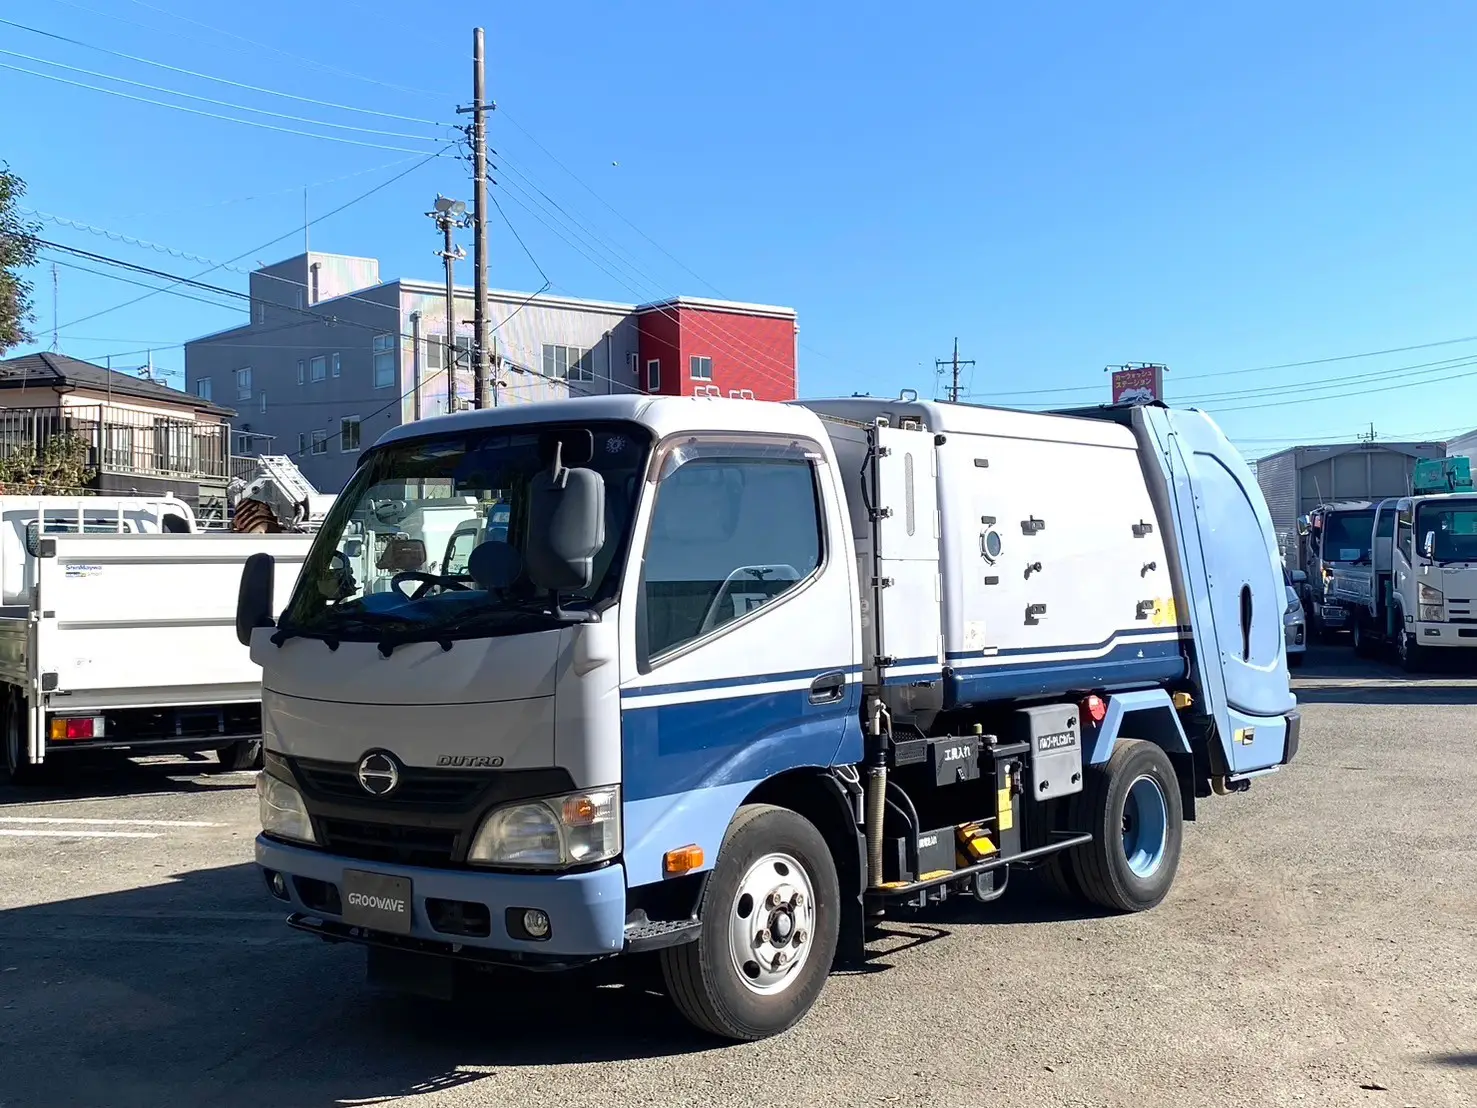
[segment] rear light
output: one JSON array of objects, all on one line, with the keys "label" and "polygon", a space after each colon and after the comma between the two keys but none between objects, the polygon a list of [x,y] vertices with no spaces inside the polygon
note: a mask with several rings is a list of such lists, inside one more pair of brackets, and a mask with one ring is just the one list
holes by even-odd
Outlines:
[{"label": "rear light", "polygon": [[1094,694],[1087,697],[1082,703],[1080,707],[1083,716],[1089,719],[1094,725],[1101,724],[1105,718],[1107,710],[1107,704],[1104,699]]},{"label": "rear light", "polygon": [[104,737],[105,731],[105,717],[57,717],[50,720],[49,736],[52,741],[87,740]]}]

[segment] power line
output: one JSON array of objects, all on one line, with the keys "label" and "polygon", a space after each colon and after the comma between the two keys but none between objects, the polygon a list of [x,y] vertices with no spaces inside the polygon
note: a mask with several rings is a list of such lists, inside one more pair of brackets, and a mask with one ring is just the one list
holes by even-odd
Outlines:
[{"label": "power line", "polygon": [[114,50],[78,39],[6,19],[0,18],[1,24],[122,59],[193,77],[247,90],[330,108],[433,126],[446,126],[443,122],[322,100],[237,81]]},{"label": "power line", "polygon": [[[0,61],[0,68],[73,86],[144,103],[238,124],[311,138],[397,152],[414,154],[425,153],[420,150],[371,142],[340,136],[319,134],[253,120],[247,120],[140,96],[114,89],[110,89],[73,80],[53,74],[43,73],[6,63]],[[423,141],[437,141],[432,138]]]},{"label": "power line", "polygon": [[[247,38],[234,32],[211,26],[193,18],[164,10],[138,0],[132,0],[138,5],[163,15],[189,23],[204,29],[305,64],[319,70],[397,91],[433,97],[444,102],[448,99],[446,95],[416,88],[397,85],[350,71]],[[149,25],[109,11],[100,11],[72,0],[54,0],[67,6],[96,16],[109,18],[154,34],[164,33],[188,42],[208,42],[205,39],[176,30]],[[236,47],[223,47],[219,42],[209,42],[212,49],[228,49],[242,56],[251,56],[249,52]]]},{"label": "power line", "polygon": [[[308,221],[307,226],[314,226],[365,200],[424,166],[451,148],[449,144],[443,151],[424,156],[418,162],[324,214]],[[296,236],[302,228],[295,226],[292,230],[251,248],[221,264],[212,266],[195,275],[195,279],[203,277],[225,265],[232,264],[257,253],[287,238]],[[168,289],[156,289],[145,295],[112,307],[75,319],[62,326],[62,330],[138,303]]]},{"label": "power line", "polygon": [[430,143],[445,142],[442,138],[334,122],[235,103],[153,84],[55,61],[16,51],[0,48],[0,54],[84,75],[212,105],[310,125],[348,130],[358,133]]}]

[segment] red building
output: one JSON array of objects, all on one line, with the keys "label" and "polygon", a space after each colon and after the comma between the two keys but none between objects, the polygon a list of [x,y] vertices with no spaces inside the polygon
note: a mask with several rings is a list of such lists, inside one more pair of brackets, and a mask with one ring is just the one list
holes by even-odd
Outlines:
[{"label": "red building", "polygon": [[798,395],[796,347],[797,325],[795,311],[788,308],[714,300],[680,297],[636,308],[639,332],[640,384],[650,393],[688,396],[705,394],[777,401],[794,400]]}]

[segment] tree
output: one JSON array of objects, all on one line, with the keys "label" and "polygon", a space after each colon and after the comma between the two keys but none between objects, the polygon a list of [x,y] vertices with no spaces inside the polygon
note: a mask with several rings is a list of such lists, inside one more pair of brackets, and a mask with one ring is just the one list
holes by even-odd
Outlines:
[{"label": "tree", "polygon": [[59,495],[74,495],[83,490],[96,474],[96,470],[88,464],[90,449],[86,440],[74,434],[59,434],[46,439],[38,452],[34,444],[28,444],[0,459],[0,494]]},{"label": "tree", "polygon": [[25,182],[9,170],[7,163],[0,163],[0,354],[33,338],[28,326],[33,318],[31,295],[33,286],[23,275],[24,270],[35,263],[39,224],[23,220],[17,204],[25,192]]}]

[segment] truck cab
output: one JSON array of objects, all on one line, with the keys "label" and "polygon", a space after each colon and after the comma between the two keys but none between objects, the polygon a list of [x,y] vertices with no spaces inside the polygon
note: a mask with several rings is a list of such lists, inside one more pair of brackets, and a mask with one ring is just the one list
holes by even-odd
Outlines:
[{"label": "truck cab", "polygon": [[1477,649],[1477,496],[1468,493],[1401,498],[1381,513],[1394,523],[1390,554],[1389,621],[1384,625],[1402,663],[1409,669],[1420,670],[1431,660],[1433,650]]},{"label": "truck cab", "polygon": [[1352,613],[1359,597],[1367,590],[1373,558],[1375,506],[1372,502],[1358,501],[1321,505],[1298,521],[1306,578],[1302,600],[1307,617],[1309,635],[1316,638],[1351,630],[1353,625]]}]

